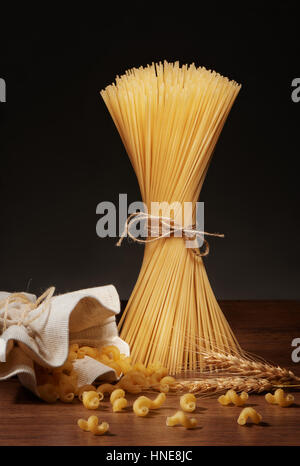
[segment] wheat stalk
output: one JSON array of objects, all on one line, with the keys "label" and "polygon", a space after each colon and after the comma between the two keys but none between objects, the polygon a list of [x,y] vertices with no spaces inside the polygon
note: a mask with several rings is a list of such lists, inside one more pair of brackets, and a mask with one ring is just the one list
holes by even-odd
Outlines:
[{"label": "wheat stalk", "polygon": [[[238,354],[234,355],[225,353],[220,351],[208,351],[202,348],[198,351],[201,354],[202,360],[201,377],[196,379],[190,378],[181,382],[178,382],[175,388],[178,391],[187,391],[201,395],[212,395],[230,389],[249,392],[260,393],[278,387],[300,387],[300,378],[295,375],[292,371],[255,358],[251,357],[244,353],[244,357]],[[222,376],[215,375],[222,373]]]},{"label": "wheat stalk", "polygon": [[[274,385],[300,383],[300,378],[295,375],[292,371],[279,366],[275,366],[267,362],[242,357],[238,355],[227,354],[220,352],[213,352],[201,351],[205,365],[209,368],[213,367],[213,372],[217,373],[221,372],[232,375],[257,378],[262,379],[266,379]],[[212,371],[210,368],[210,374]]]},{"label": "wheat stalk", "polygon": [[269,390],[273,388],[273,384],[265,378],[235,377],[229,376],[231,377],[213,378],[209,378],[198,380],[188,380],[177,383],[175,387],[177,391],[188,391],[188,392],[200,395],[212,395],[229,389],[233,389],[238,392],[242,391],[260,393]]}]

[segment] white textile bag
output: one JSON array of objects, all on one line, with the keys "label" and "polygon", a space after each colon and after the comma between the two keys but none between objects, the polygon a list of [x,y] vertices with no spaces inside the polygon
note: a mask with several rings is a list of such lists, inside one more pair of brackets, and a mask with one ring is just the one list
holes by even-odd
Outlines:
[{"label": "white textile bag", "polygon": [[[14,293],[0,292],[0,380],[4,380],[17,374],[21,383],[38,396],[36,375],[34,369],[34,362],[46,367],[53,368],[63,365],[67,358],[69,349],[69,344],[74,343],[99,347],[106,345],[116,345],[122,353],[129,355],[129,346],[118,335],[115,316],[120,312],[120,302],[118,294],[113,285],[91,288],[54,296],[54,288],[49,288],[38,300],[35,295],[24,293]],[[78,386],[89,384],[99,378],[109,381],[117,380],[116,372],[111,368],[85,355],[85,358],[74,361],[74,368],[78,374]]]}]

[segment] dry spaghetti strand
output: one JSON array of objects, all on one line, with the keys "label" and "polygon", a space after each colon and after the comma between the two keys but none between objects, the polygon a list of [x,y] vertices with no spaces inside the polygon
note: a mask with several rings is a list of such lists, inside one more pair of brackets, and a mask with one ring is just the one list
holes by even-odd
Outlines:
[{"label": "dry spaghetti strand", "polygon": [[[151,214],[151,202],[177,203],[172,212],[163,205],[159,213],[163,217],[170,217],[178,224],[195,224],[195,208],[214,148],[240,87],[236,82],[204,68],[165,62],[132,69],[116,79],[116,83],[106,87],[101,94],[117,128],[137,176],[143,200]],[[228,353],[241,350],[213,294],[202,259],[186,247],[184,238],[170,237],[146,244],[143,263],[140,274],[120,323],[121,335],[130,345],[133,360],[141,360],[147,364],[158,360],[167,367],[172,374],[178,372],[183,368],[193,370],[203,366],[203,357],[196,351],[197,339],[202,337],[207,343],[206,349],[214,351],[217,347]],[[182,207],[184,202],[191,202],[193,207],[190,219],[182,218]]]}]

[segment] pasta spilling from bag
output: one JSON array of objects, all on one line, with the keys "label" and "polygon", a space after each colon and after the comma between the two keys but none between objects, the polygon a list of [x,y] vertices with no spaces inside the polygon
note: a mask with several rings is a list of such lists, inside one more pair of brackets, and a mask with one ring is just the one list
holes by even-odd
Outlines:
[{"label": "pasta spilling from bag", "polygon": [[[97,379],[105,377],[106,382],[117,381],[122,371],[110,356],[112,352],[122,354],[125,361],[129,354],[129,345],[119,338],[115,317],[120,311],[120,301],[115,286],[110,285],[77,291],[55,296],[52,287],[39,298],[26,293],[0,293],[0,381],[17,375],[21,383],[45,401],[54,402],[58,399],[65,402],[72,402],[78,387],[89,385]],[[79,396],[91,406],[90,398],[94,398],[90,393],[93,389],[86,388]],[[98,359],[94,358],[97,346],[105,348]],[[97,393],[99,402],[102,397]],[[98,403],[95,398],[94,407]]]},{"label": "pasta spilling from bag", "polygon": [[[117,78],[115,83],[106,87],[101,94],[121,137],[137,177],[143,201],[148,211],[142,218],[147,220],[146,227],[152,233],[144,240],[136,240],[145,243],[144,258],[139,276],[120,323],[121,336],[130,346],[133,359],[148,363],[159,361],[173,374],[188,369],[202,369],[202,356],[197,351],[198,344],[205,340],[206,350],[221,350],[229,353],[238,352],[240,348],[215,298],[206,273],[202,257],[208,253],[208,245],[203,232],[196,231],[193,226],[196,222],[196,206],[214,149],[230,110],[241,86],[213,71],[193,65],[180,67],[178,63],[163,62],[145,67],[134,68]],[[154,216],[158,223],[158,233],[154,239],[149,220],[153,220],[153,202],[160,205]],[[194,235],[203,236],[204,251],[200,250]],[[164,229],[168,225],[173,228],[168,236]],[[133,217],[132,216],[126,224],[128,234]],[[188,203],[191,208],[188,214],[183,207]],[[181,237],[176,237],[181,230]]]}]

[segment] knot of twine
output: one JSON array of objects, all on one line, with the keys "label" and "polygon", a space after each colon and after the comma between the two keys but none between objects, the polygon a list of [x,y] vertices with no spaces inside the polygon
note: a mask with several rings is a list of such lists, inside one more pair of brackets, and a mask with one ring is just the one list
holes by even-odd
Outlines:
[{"label": "knot of twine", "polygon": [[[188,226],[183,226],[176,223],[172,218],[151,215],[143,212],[136,212],[129,215],[125,223],[124,229],[116,245],[121,246],[123,239],[128,235],[134,242],[143,243],[148,243],[160,240],[160,239],[168,237],[173,237],[178,233],[180,233],[179,237],[182,237],[186,240],[190,240],[192,241],[199,237],[203,239],[204,250],[202,251],[195,248],[191,248],[195,255],[203,257],[209,255],[209,242],[203,237],[205,236],[224,237],[224,234],[214,233],[210,233],[203,231],[197,230],[194,225]],[[141,239],[136,237],[130,232],[130,227],[141,220],[150,220],[150,227],[148,221],[148,235],[153,238]],[[156,222],[152,222],[153,219]]]},{"label": "knot of twine", "polygon": [[[0,322],[2,325],[2,334],[10,326],[15,325],[27,327],[34,321],[50,308],[51,299],[55,291],[55,287],[49,287],[34,303],[23,293],[13,293],[6,298],[0,301]],[[13,310],[15,315],[19,310],[19,306],[24,304],[24,308],[20,316],[17,320],[12,317],[11,313]],[[43,301],[43,305],[40,311],[32,318],[28,318],[30,312],[38,308],[38,307]],[[15,304],[11,307],[10,304]]]}]

